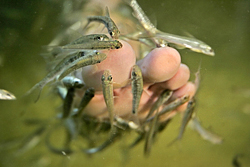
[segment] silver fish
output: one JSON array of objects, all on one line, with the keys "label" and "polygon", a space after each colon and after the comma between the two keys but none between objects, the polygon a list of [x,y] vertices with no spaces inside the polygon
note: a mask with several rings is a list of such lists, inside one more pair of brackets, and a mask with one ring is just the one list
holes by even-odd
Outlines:
[{"label": "silver fish", "polygon": [[154,117],[152,122],[151,123],[149,127],[149,130],[146,135],[144,149],[144,153],[145,155],[149,155],[150,151],[151,151],[151,147],[153,143],[153,140],[156,134],[157,130],[157,125],[159,113],[158,110],[157,111]]},{"label": "silver fish", "polygon": [[188,103],[187,109],[185,110],[184,115],[182,121],[182,123],[179,134],[177,138],[179,140],[181,139],[185,130],[186,126],[192,117],[192,116],[194,109],[195,105],[195,101],[193,97]]},{"label": "silver fish", "polygon": [[89,65],[93,65],[101,62],[107,58],[107,55],[103,53],[97,52],[95,54],[91,55],[86,55],[85,57],[81,58],[77,61],[71,64],[69,68],[66,69],[59,75],[58,80],[60,80],[72,72],[77,70],[78,69]]},{"label": "silver fish", "polygon": [[113,80],[110,70],[105,70],[101,78],[103,91],[103,94],[105,102],[106,103],[110,118],[111,130],[112,133],[114,129],[113,121],[114,123],[114,104],[113,87]]},{"label": "silver fish", "polygon": [[214,144],[221,144],[223,141],[223,139],[219,136],[207,130],[203,127],[202,126],[199,120],[195,117],[193,118],[192,118],[190,122],[191,128],[198,132],[203,139],[208,141]]},{"label": "silver fish", "polygon": [[5,100],[16,100],[16,99],[15,95],[6,90],[2,89],[0,89],[0,99]]},{"label": "silver fish", "polygon": [[114,143],[114,140],[121,135],[120,134],[120,133],[117,132],[117,128],[115,126],[114,133],[112,133],[111,137],[102,144],[100,146],[92,148],[86,149],[82,149],[83,152],[87,154],[93,154],[103,150],[113,143]]},{"label": "silver fish", "polygon": [[87,27],[88,26],[90,22],[94,21],[103,23],[106,27],[107,28],[110,35],[113,39],[118,39],[120,34],[120,32],[113,20],[110,17],[109,12],[107,7],[105,8],[106,12],[106,15],[104,16],[91,16],[87,17],[88,21],[87,25],[84,27]]},{"label": "silver fish", "polygon": [[33,148],[40,142],[42,137],[41,137],[44,132],[46,131],[46,127],[44,125],[40,127],[26,137],[25,137],[21,143],[20,148],[13,154],[17,155],[21,155],[28,151],[29,150]]},{"label": "silver fish", "polygon": [[[63,49],[92,49],[96,50],[105,49],[118,49],[122,47],[122,45],[118,40],[115,40],[111,41],[93,41],[86,43],[81,44],[67,45],[61,47]],[[60,48],[60,46],[58,47]]]},{"label": "silver fish", "polygon": [[95,95],[95,91],[94,88],[90,88],[86,90],[84,95],[80,103],[78,108],[78,112],[77,115],[81,116],[84,109],[88,104],[94,96]]},{"label": "silver fish", "polygon": [[168,101],[171,96],[173,92],[174,91],[168,90],[164,90],[161,94],[157,100],[153,105],[150,110],[146,118],[146,119],[150,117],[156,109],[157,109],[166,102]]},{"label": "silver fish", "polygon": [[94,41],[108,41],[109,39],[107,35],[103,34],[88,34],[90,35],[86,35],[82,36],[79,38],[73,41],[66,45],[66,46],[71,45],[79,44],[88,43]]},{"label": "silver fish", "polygon": [[168,33],[163,32],[158,30],[155,34],[155,37],[161,39],[165,40],[166,42],[170,44],[175,44],[173,45],[177,46],[177,50],[179,48],[187,48],[195,52],[202,53],[210,56],[214,56],[215,54],[212,48],[208,45],[202,41],[199,40],[194,38],[189,37],[185,37]]},{"label": "silver fish", "polygon": [[[55,67],[50,73],[49,72],[45,78],[44,78],[38,83],[31,88],[25,95],[27,95],[34,91],[35,90],[39,88],[41,93],[44,86],[48,83],[52,81],[56,78],[68,68],[73,64],[78,62],[81,58],[85,58],[87,55],[92,54],[96,54],[96,52],[90,51],[82,51],[80,52],[74,53],[70,55],[65,58],[55,66]],[[40,93],[39,93],[38,97],[35,102],[39,99]]]},{"label": "silver fish", "polygon": [[132,82],[132,87],[133,101],[132,112],[133,114],[137,114],[139,105],[143,90],[143,80],[141,70],[139,67],[140,66],[134,65],[132,68],[131,76]]},{"label": "silver fish", "polygon": [[[45,139],[45,143],[49,150],[53,152],[54,153],[61,155],[68,155],[73,153],[74,151],[67,146],[64,148],[57,148],[53,146],[52,145],[50,141],[50,136],[51,138],[52,133],[55,129],[55,127],[49,131],[46,135]],[[71,136],[70,135],[69,133],[70,133],[67,129],[67,137]],[[70,141],[71,140],[67,140],[66,146],[67,145],[68,145]]]},{"label": "silver fish", "polygon": [[193,97],[188,103],[188,105],[184,113],[184,114],[181,125],[179,133],[176,139],[173,140],[168,146],[172,145],[175,141],[180,140],[181,140],[184,133],[187,125],[190,120],[191,120],[193,113],[195,105],[195,101]]},{"label": "silver fish", "polygon": [[[189,95],[186,95],[180,98],[177,98],[177,99],[171,102],[158,113],[159,116],[171,111],[175,109],[189,100]],[[145,121],[147,122],[151,121],[155,116],[153,116],[149,118]]]},{"label": "silver fish", "polygon": [[214,56],[214,52],[212,48],[203,42],[194,38],[185,37],[168,33],[163,32],[157,29],[151,22],[142,9],[139,5],[136,0],[130,0],[129,3],[133,10],[136,17],[142,26],[146,31],[149,37],[153,38],[152,39],[156,44],[156,45],[161,47],[166,45],[167,44],[173,44],[177,46],[179,47],[177,48],[187,48],[195,52],[202,53],[210,56]]},{"label": "silver fish", "polygon": [[72,87],[77,88],[82,88],[84,85],[83,81],[80,79],[73,76],[67,76],[65,77],[61,80],[64,86],[68,88]]},{"label": "silver fish", "polygon": [[63,119],[68,118],[72,109],[74,97],[75,95],[75,89],[76,88],[72,87],[67,89],[67,93],[63,103],[63,112],[62,117]]}]

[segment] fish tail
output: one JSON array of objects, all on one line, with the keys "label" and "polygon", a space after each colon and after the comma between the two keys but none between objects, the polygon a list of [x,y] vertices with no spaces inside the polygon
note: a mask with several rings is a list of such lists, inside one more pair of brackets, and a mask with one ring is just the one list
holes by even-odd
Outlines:
[{"label": "fish tail", "polygon": [[35,101],[33,102],[35,103],[39,100],[40,96],[43,86],[42,84],[38,83],[32,87],[29,91],[24,94],[24,96],[27,96],[34,92],[35,90],[39,89],[39,92],[37,97]]}]

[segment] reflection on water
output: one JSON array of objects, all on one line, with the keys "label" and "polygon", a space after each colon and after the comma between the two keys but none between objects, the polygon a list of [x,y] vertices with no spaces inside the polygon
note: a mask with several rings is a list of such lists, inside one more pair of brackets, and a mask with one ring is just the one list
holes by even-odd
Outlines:
[{"label": "reflection on water", "polygon": [[[196,111],[203,125],[224,138],[224,143],[220,145],[213,145],[203,140],[189,128],[181,142],[168,148],[167,143],[174,139],[178,132],[180,119],[176,118],[172,123],[158,138],[152,149],[152,154],[147,159],[143,155],[141,144],[128,152],[123,146],[132,140],[127,136],[106,151],[98,153],[91,158],[82,154],[75,154],[63,157],[51,153],[42,143],[30,151],[20,155],[9,150],[1,151],[0,166],[16,166],[16,164],[30,164],[30,166],[45,166],[64,165],[74,166],[78,164],[82,164],[99,166],[104,165],[117,166],[122,164],[142,166],[149,166],[149,164],[156,166],[168,165],[173,166],[232,166],[233,159],[238,155],[244,155],[237,159],[242,166],[248,166],[250,153],[249,138],[250,134],[249,125],[250,113],[249,109],[250,101],[248,93],[250,88],[249,69],[249,46],[250,6],[249,1],[221,1],[214,0],[202,2],[178,0],[153,2],[148,0],[139,2],[148,15],[157,20],[157,27],[161,30],[172,33],[182,35],[186,32],[210,44],[214,48],[216,56],[211,58],[186,50],[180,50],[183,62],[189,65],[191,72],[195,72],[201,60],[201,85],[198,94]],[[65,25],[63,15],[72,8],[60,8],[64,4],[59,4],[55,1],[33,1],[29,4],[25,1],[5,1],[1,8],[0,18],[1,22],[0,55],[0,87],[14,93],[18,99],[32,86],[46,74],[46,65],[43,59],[39,54],[42,45],[47,45]],[[34,131],[37,125],[29,126],[24,126],[24,120],[28,118],[37,118],[45,120],[54,116],[58,107],[61,103],[60,99],[53,94],[45,93],[35,105],[28,100],[12,101],[0,101],[2,114],[0,123],[1,141],[7,142],[3,147],[16,147],[16,140],[25,140],[22,138]],[[75,17],[66,19],[75,19],[79,15]],[[49,92],[47,87],[44,92]]]}]

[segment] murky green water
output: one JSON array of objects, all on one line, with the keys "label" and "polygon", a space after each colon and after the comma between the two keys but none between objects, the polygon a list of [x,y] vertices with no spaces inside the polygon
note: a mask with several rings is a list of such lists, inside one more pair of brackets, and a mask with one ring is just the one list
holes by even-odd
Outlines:
[{"label": "murky green water", "polygon": [[[115,144],[110,148],[91,157],[86,156],[80,153],[67,157],[51,154],[43,143],[34,149],[22,155],[18,156],[9,151],[0,151],[0,166],[28,166],[47,166],[75,166],[80,164],[90,166],[126,166],[183,166],[187,167],[200,166],[232,166],[233,157],[238,154],[242,154],[238,161],[244,166],[250,166],[250,65],[249,47],[250,41],[250,1],[246,0],[212,0],[206,1],[184,0],[149,1],[138,1],[152,19],[157,19],[157,27],[161,30],[176,34],[183,35],[187,32],[211,45],[215,49],[216,57],[211,57],[181,49],[182,61],[189,65],[191,72],[195,73],[198,68],[200,61],[202,61],[201,75],[202,79],[198,97],[196,111],[203,125],[223,137],[224,141],[222,145],[214,145],[201,139],[199,135],[189,128],[185,133],[183,141],[170,147],[166,146],[178,133],[180,118],[175,118],[173,122],[158,138],[152,150],[150,157],[145,158],[143,154],[143,145],[141,144],[129,152],[123,151],[123,145],[130,139],[126,138]],[[8,90],[20,97],[46,74],[46,65],[43,59],[39,54],[41,46],[49,43],[61,28],[62,19],[59,14],[62,7],[49,1],[11,1],[3,0],[0,9],[0,87]],[[27,135],[35,128],[24,126],[23,122],[24,118],[48,118],[54,116],[56,108],[60,103],[57,97],[44,92],[38,103],[34,104],[24,100],[16,101],[0,101],[1,110],[0,125],[0,142]]]}]

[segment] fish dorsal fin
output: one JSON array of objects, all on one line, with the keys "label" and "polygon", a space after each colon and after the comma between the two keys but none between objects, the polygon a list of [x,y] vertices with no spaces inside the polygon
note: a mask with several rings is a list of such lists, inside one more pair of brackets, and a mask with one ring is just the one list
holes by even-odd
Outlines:
[{"label": "fish dorsal fin", "polygon": [[188,36],[186,37],[197,39],[194,37],[195,36],[190,33],[186,31],[183,31],[185,36]]}]

